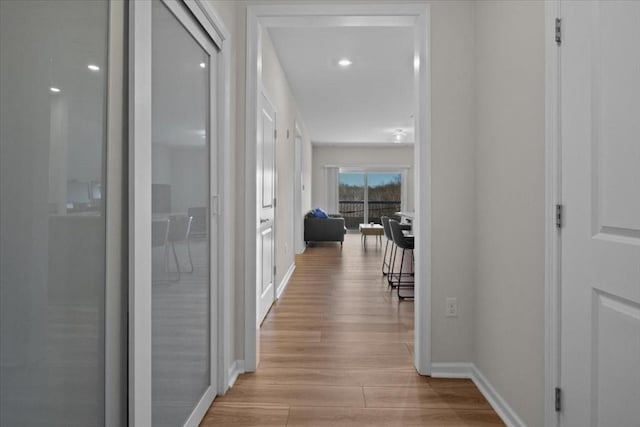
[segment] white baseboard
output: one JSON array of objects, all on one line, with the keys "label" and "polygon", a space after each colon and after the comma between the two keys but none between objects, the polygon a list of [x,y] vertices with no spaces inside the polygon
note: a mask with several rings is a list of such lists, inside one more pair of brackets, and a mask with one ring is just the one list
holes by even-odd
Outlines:
[{"label": "white baseboard", "polygon": [[431,376],[437,378],[466,378],[471,379],[472,377],[474,367],[472,363],[432,363],[431,368]]},{"label": "white baseboard", "polygon": [[279,299],[284,291],[290,280],[294,272],[296,267],[296,263],[292,263],[287,272],[283,278],[276,291],[276,299]]},{"label": "white baseboard", "polygon": [[474,364],[472,380],[505,424],[509,427],[526,427],[526,425],[513,409],[475,365]]},{"label": "white baseboard", "polygon": [[228,380],[226,385],[227,387],[225,393],[234,385],[239,375],[245,372],[244,365],[244,360],[235,360],[229,369],[227,375]]},{"label": "white baseboard", "polygon": [[466,378],[471,379],[485,398],[505,424],[509,427],[526,427],[526,425],[513,409],[476,366],[472,363],[433,363],[431,369],[431,376],[437,378]]}]

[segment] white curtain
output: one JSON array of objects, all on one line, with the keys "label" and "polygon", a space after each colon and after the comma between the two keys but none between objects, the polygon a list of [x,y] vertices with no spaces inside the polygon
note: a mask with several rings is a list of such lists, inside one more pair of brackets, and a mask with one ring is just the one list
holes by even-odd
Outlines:
[{"label": "white curtain", "polygon": [[338,213],[339,208],[338,189],[338,185],[339,167],[325,167],[326,183],[326,204],[325,208],[328,213],[333,214]]}]

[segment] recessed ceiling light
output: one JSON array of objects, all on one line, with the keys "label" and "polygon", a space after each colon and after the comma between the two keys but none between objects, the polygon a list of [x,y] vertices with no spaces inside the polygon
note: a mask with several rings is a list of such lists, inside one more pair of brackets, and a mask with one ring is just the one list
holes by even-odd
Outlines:
[{"label": "recessed ceiling light", "polygon": [[204,69],[205,67],[206,69],[206,64],[203,62],[199,64],[200,67]]},{"label": "recessed ceiling light", "polygon": [[349,67],[351,64],[352,66],[352,61],[348,59],[345,58],[338,60],[338,64],[342,67]]},{"label": "recessed ceiling light", "polygon": [[50,91],[54,93],[59,93],[61,90],[59,88],[55,87],[50,87]]},{"label": "recessed ceiling light", "polygon": [[96,72],[100,70],[100,67],[96,65],[91,64],[87,66],[88,69],[92,71]]}]

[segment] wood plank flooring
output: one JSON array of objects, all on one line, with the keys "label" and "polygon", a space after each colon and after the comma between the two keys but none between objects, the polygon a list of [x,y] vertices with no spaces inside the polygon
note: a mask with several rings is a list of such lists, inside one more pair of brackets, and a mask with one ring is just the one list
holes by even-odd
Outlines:
[{"label": "wood plank flooring", "polygon": [[261,328],[260,363],[257,372],[240,376],[234,387],[224,396],[217,398],[204,419],[201,426],[483,426],[500,426],[504,425],[473,383],[468,380],[437,379],[418,375],[413,367],[413,301],[407,300],[399,301],[395,292],[388,288],[380,270],[383,250],[370,239],[364,249],[357,234],[347,234],[343,248],[335,244],[316,244],[296,258],[297,268],[283,296],[272,308]]}]

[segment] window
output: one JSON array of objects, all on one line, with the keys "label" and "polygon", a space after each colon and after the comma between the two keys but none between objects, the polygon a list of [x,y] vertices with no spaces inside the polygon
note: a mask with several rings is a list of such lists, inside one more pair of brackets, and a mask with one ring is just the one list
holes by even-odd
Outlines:
[{"label": "window", "polygon": [[339,212],[344,216],[347,229],[358,230],[358,224],[372,222],[381,223],[381,216],[392,216],[397,212],[402,210],[403,202],[403,172],[397,171],[352,171],[341,169],[338,178]]}]

